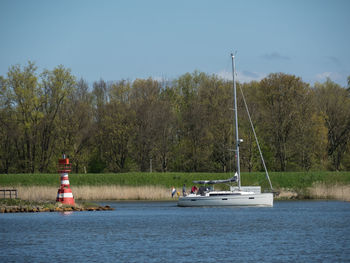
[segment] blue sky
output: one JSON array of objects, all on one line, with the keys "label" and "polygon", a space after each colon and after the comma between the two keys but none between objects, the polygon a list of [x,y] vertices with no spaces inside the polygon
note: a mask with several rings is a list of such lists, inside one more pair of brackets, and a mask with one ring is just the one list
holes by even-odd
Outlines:
[{"label": "blue sky", "polygon": [[317,81],[322,82],[328,77],[345,87],[350,71],[350,1],[344,0],[226,0],[168,0],[131,0],[119,1],[63,0],[59,1],[47,0],[0,0],[0,75],[6,75],[9,66],[17,64],[25,65],[28,60],[35,62],[40,73],[44,68],[51,69],[60,64],[71,69],[74,75],[91,83],[101,78],[107,81],[112,80],[143,78],[147,77],[173,79],[185,73],[197,70],[230,78],[230,52],[237,50],[237,68],[239,81],[259,80],[270,73],[281,72],[295,75],[312,84]]}]

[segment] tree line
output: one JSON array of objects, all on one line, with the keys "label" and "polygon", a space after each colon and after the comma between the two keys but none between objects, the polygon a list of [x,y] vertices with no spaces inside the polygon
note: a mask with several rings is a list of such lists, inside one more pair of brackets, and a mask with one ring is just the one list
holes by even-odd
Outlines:
[{"label": "tree line", "polygon": [[[149,79],[110,81],[98,80],[91,86],[83,79],[78,80],[68,69],[61,65],[51,70],[44,70],[39,74],[34,63],[29,62],[24,66],[16,65],[9,68],[6,76],[0,76],[0,173],[17,173],[56,172],[58,159],[64,152],[68,155],[76,173],[93,172],[161,171],[212,172],[225,172],[235,170],[232,81],[200,72],[187,73],[171,81]],[[344,170],[350,170],[350,76],[348,80],[348,87],[342,87],[328,78],[324,83],[308,84],[299,77],[282,73],[273,73],[258,82],[237,83],[238,91],[242,90],[250,111],[268,169],[274,171]],[[238,92],[238,108],[240,136],[243,140],[241,147],[242,171],[261,171],[262,167],[257,147],[244,106],[242,94]]]}]

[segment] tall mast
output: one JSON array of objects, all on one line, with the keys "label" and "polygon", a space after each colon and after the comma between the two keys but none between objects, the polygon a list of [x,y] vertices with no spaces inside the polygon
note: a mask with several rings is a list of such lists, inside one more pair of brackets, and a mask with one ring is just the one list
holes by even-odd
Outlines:
[{"label": "tall mast", "polygon": [[234,58],[235,58],[233,53],[231,53],[232,61],[232,68],[233,82],[234,100],[234,104],[235,122],[235,126],[236,144],[236,155],[237,169],[238,179],[237,177],[238,185],[239,189],[241,189],[240,170],[240,163],[239,150],[239,146],[240,142],[238,132],[238,122],[237,103],[236,87],[235,76],[235,65]]}]

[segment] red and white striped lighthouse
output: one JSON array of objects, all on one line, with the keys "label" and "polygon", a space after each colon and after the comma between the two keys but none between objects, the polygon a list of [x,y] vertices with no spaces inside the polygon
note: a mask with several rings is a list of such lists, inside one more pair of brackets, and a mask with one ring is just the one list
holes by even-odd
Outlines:
[{"label": "red and white striped lighthouse", "polygon": [[59,159],[58,168],[58,172],[60,175],[61,181],[61,185],[59,189],[58,190],[57,197],[56,201],[63,203],[61,204],[75,205],[74,197],[70,188],[69,177],[68,179],[68,174],[71,170],[71,166],[68,158],[66,158],[65,154],[63,154],[63,158]]}]

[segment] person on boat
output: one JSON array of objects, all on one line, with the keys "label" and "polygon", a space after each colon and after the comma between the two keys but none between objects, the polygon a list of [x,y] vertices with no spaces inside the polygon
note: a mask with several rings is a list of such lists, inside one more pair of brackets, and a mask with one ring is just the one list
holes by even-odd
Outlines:
[{"label": "person on boat", "polygon": [[177,191],[176,190],[174,186],[172,187],[172,191],[171,195],[172,193],[172,198],[173,198]]},{"label": "person on boat", "polygon": [[194,194],[197,192],[198,188],[195,186],[193,186],[191,190],[191,193]]},{"label": "person on boat", "polygon": [[186,186],[184,183],[182,190],[183,196],[186,196]]},{"label": "person on boat", "polygon": [[204,186],[201,186],[198,191],[199,194],[201,195],[205,195],[205,193],[207,190],[208,189]]}]

